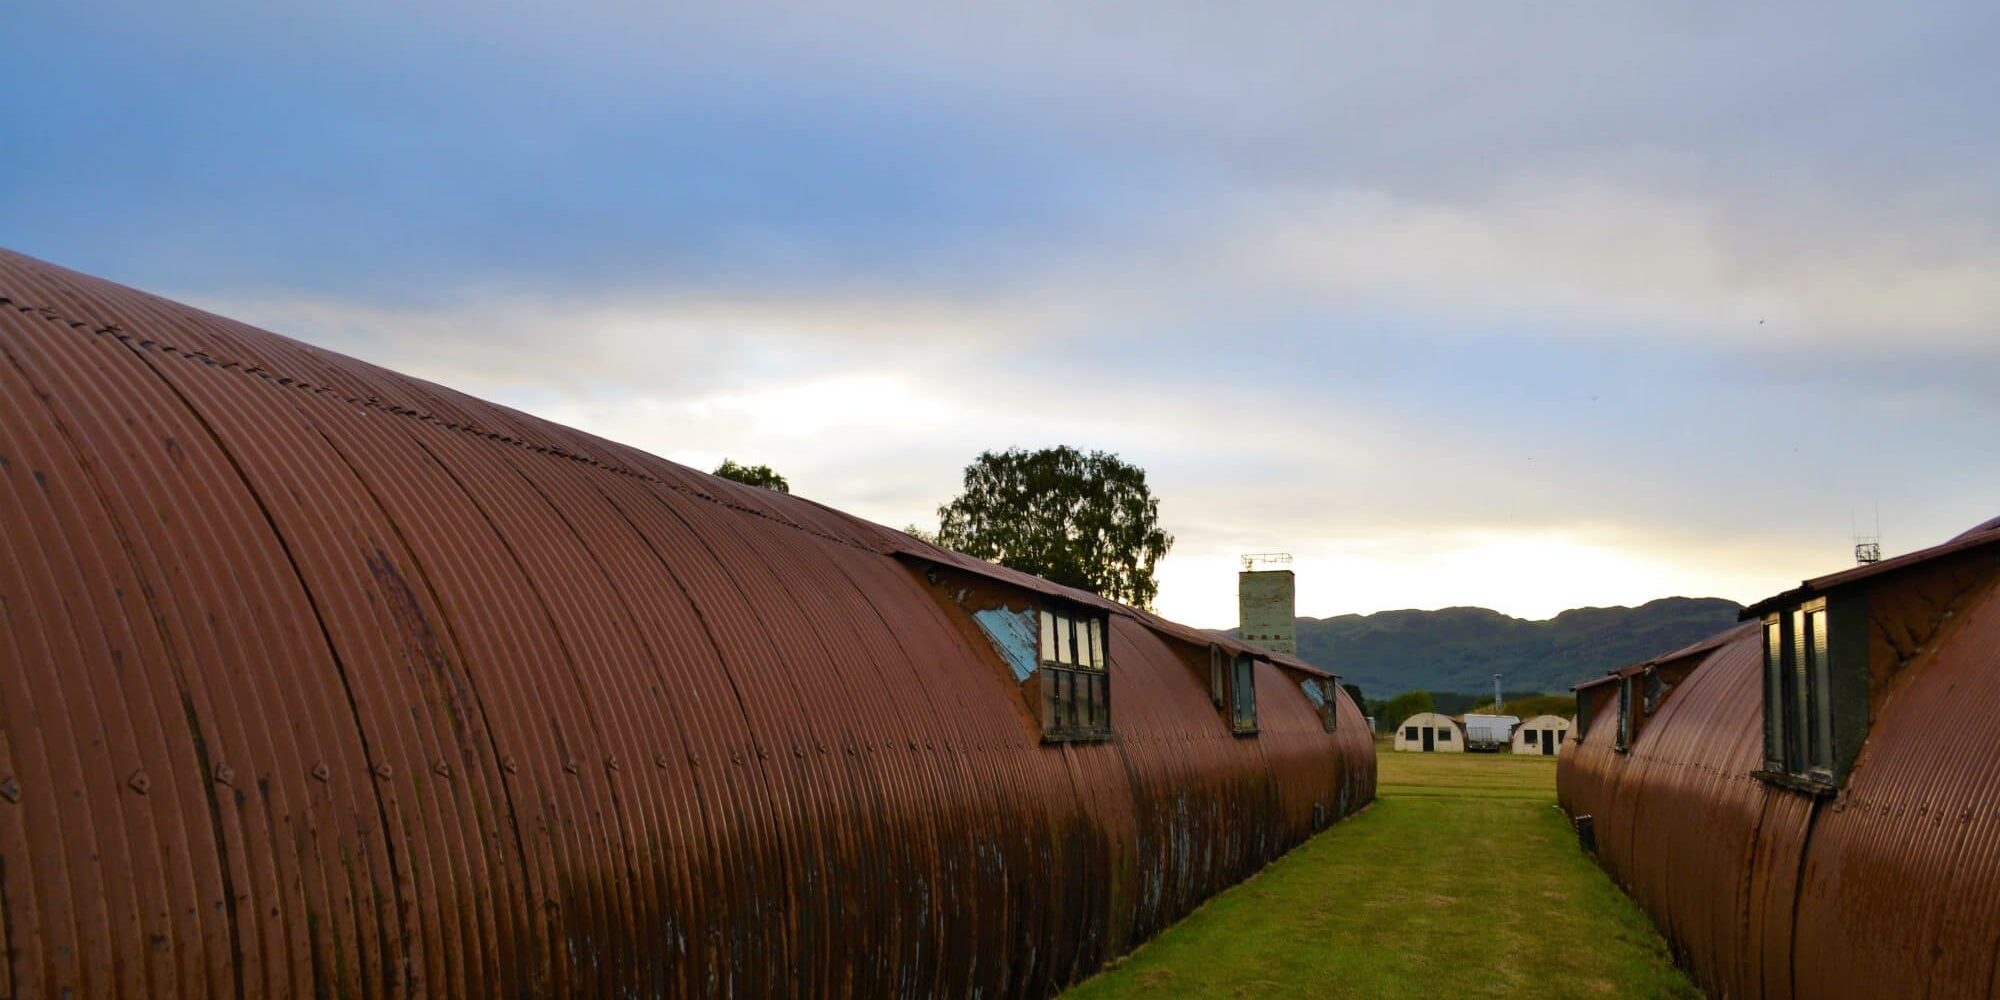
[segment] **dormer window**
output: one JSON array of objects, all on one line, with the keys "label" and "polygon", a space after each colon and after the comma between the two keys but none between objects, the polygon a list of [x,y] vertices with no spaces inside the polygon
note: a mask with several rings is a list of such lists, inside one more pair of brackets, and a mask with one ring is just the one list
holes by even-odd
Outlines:
[{"label": "dormer window", "polygon": [[1227,712],[1229,703],[1231,659],[1228,653],[1220,646],[1210,646],[1209,673],[1211,702],[1218,711]]},{"label": "dormer window", "polygon": [[1645,716],[1649,719],[1657,713],[1668,689],[1667,685],[1657,669],[1649,668],[1644,672],[1644,698],[1643,709]]},{"label": "dormer window", "polygon": [[1634,684],[1632,676],[1626,675],[1619,678],[1618,685],[1617,724],[1613,749],[1622,753],[1628,750],[1636,729],[1634,715],[1637,706],[1634,697]]},{"label": "dormer window", "polygon": [[949,578],[932,567],[929,576],[940,597],[965,612],[998,653],[998,663],[1017,687],[1029,720],[1039,725],[1045,743],[1099,740],[1111,737],[1109,622],[1106,612],[1049,595],[1029,594],[976,579]]},{"label": "dormer window", "polygon": [[1763,620],[1765,764],[1759,775],[1816,792],[1829,792],[1835,787],[1842,760],[1836,754],[1834,693],[1837,681],[1831,659],[1830,621],[1824,597],[1804,603],[1793,609],[1767,614]]},{"label": "dormer window", "polygon": [[1107,739],[1111,734],[1106,644],[1106,624],[1104,616],[1043,607],[1039,613],[1040,636],[1039,667],[1044,740],[1055,741]]},{"label": "dormer window", "polygon": [[1254,658],[1248,653],[1233,654],[1217,644],[1209,647],[1209,681],[1211,701],[1215,707],[1229,722],[1231,731],[1238,734],[1254,734],[1257,730],[1254,676]]},{"label": "dormer window", "polygon": [[1230,718],[1232,731],[1240,734],[1255,733],[1257,729],[1257,722],[1254,674],[1255,659],[1248,654],[1239,653],[1234,658],[1232,674],[1232,689]]},{"label": "dormer window", "polygon": [[1337,678],[1328,678],[1308,678],[1302,681],[1302,689],[1308,699],[1312,703],[1320,717],[1323,729],[1327,732],[1336,731],[1339,682]]}]

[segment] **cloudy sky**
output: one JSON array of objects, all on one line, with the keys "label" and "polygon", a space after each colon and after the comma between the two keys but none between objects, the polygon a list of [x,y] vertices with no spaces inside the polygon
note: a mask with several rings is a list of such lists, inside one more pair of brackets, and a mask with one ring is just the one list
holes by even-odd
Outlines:
[{"label": "cloudy sky", "polygon": [[1161,610],[1201,626],[1233,624],[1236,553],[1292,551],[1307,615],[1476,604],[1528,617],[1679,593],[1752,599],[1845,564],[1856,516],[1895,552],[1935,542],[2000,511],[2000,13],[1995,4],[1156,4],[726,3],[71,3],[10,3],[0,78],[0,244],[163,293],[708,468],[725,456],[777,466],[803,494],[879,521],[928,525],[978,450],[1063,443],[1114,451],[1146,468],[1177,546],[1162,568]]}]

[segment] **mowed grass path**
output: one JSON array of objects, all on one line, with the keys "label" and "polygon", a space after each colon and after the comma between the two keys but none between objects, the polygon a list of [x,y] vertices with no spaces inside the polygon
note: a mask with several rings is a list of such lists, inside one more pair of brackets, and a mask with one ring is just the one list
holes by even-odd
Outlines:
[{"label": "mowed grass path", "polygon": [[1432,998],[1502,997],[1561,998],[1699,997],[1643,914],[1582,854],[1555,803],[1553,759],[1491,755],[1399,754],[1380,746],[1377,803],[1303,845],[1255,877],[1215,898],[1116,967],[1070,991],[1075,1000],[1132,997],[1285,997]]}]

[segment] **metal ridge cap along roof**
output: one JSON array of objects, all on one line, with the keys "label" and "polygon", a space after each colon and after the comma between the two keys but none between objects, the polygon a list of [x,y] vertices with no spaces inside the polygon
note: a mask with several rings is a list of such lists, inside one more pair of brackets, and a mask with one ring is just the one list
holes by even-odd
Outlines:
[{"label": "metal ridge cap along roof", "polygon": [[1222,633],[1194,628],[1091,592],[1071,587],[927,542],[904,533],[884,528],[885,540],[893,546],[886,554],[915,561],[936,563],[1002,583],[1132,619],[1150,629],[1169,638],[1197,646],[1217,645],[1235,654],[1247,654],[1286,669],[1316,677],[1333,679],[1333,673],[1292,656],[1267,650]]},{"label": "metal ridge cap along roof", "polygon": [[[370,399],[354,400],[500,441],[575,460],[639,479],[717,505],[744,516],[755,517],[833,541],[878,552],[927,559],[1058,598],[1128,616],[1172,637],[1195,643],[1212,641],[1236,653],[1244,653],[1312,676],[1329,677],[1333,674],[1296,658],[1272,652],[1232,638],[1209,639],[1200,631],[1100,596],[953,551],[802,496],[755,489],[596,435],[484,400],[529,430],[547,433],[549,442],[522,440],[506,430],[477,426],[421,409]],[[66,280],[114,286],[121,291],[191,311],[216,322],[242,326],[238,321],[0,247],[0,261],[8,258]],[[395,382],[453,396],[463,396],[455,390],[254,326],[256,332],[312,352],[368,368]],[[314,388],[313,381],[265,366],[264,373],[281,381]],[[831,519],[852,530],[852,537],[841,537],[814,525]],[[13,302],[18,307],[42,310],[53,315],[63,312],[43,303]],[[206,359],[227,367],[237,362],[204,354]],[[613,456],[625,451],[638,461],[624,463]],[[666,476],[636,467],[658,464]],[[89,322],[89,318],[62,316],[68,323]],[[577,447],[589,448],[594,454],[578,452]]]},{"label": "metal ridge cap along roof", "polygon": [[[462,416],[372,396],[357,396],[348,401],[496,441],[583,463],[641,480],[736,511],[845,544],[860,546],[855,539],[832,536],[789,514],[789,505],[805,505],[863,525],[869,522],[801,498],[770,491],[744,494],[750,488],[602,437],[485,400],[476,400],[482,408],[514,422],[517,426],[484,426]],[[440,395],[470,399],[457,390],[259,327],[254,327],[186,304],[0,247],[0,264],[12,264],[51,280],[109,289],[191,314],[191,318],[246,330],[323,359],[367,370],[382,382],[415,391],[432,402]],[[295,371],[280,371],[270,362],[217,356],[213,351],[160,343],[147,336],[145,343],[165,352],[184,355],[218,367],[239,369],[304,391],[344,393],[342,389]],[[34,311],[76,328],[91,327],[116,336],[132,336],[115,324],[81,313],[76,304],[25,301],[16,293],[0,294],[0,300],[24,311]],[[672,479],[634,466],[656,464],[669,468]],[[630,452],[641,463],[618,462],[611,453]],[[542,440],[522,439],[521,431],[538,432]],[[594,445],[602,449],[596,455],[578,449]]]},{"label": "metal ridge cap along roof", "polygon": [[1760,617],[1772,610],[1820,593],[1866,579],[1897,572],[1946,556],[2000,542],[2000,516],[1983,522],[1943,543],[1870,564],[1858,566],[1803,581],[1801,585],[1749,605],[1739,615],[1742,620]]},{"label": "metal ridge cap along roof", "polygon": [[[1195,632],[1123,605],[947,551],[807,500],[743,485],[136,290],[0,250],[0,551],[0,601],[30,626],[0,637],[0,734],[0,826],[0,873],[7,974],[28,995],[307,995],[323,992],[517,996],[1054,994],[1373,799],[1375,750],[1353,699],[1256,670],[1260,734],[1238,740],[1177,637]],[[1079,605],[1111,610],[1118,715],[1106,740],[1051,742],[1035,706],[971,616],[907,552]]]},{"label": "metal ridge cap along roof", "polygon": [[1954,540],[1962,539],[1989,532],[2000,531],[2000,516],[1995,516],[1955,536]]},{"label": "metal ridge cap along roof", "polygon": [[1643,665],[1658,665],[1704,653],[1733,641],[1741,634],[1755,628],[1754,623],[1740,622],[1714,634],[1646,661]]},{"label": "metal ridge cap along roof", "polygon": [[1570,690],[1578,691],[1603,685],[1627,677],[1639,675],[1649,668],[1711,652],[1737,639],[1754,628],[1754,623],[1740,622],[1723,630],[1689,644],[1650,658],[1608,671],[1602,676],[1573,685]]},{"label": "metal ridge cap along roof", "polygon": [[1612,670],[1601,676],[1577,683],[1571,686],[1572,692],[1579,692],[1608,684],[1618,680],[1621,676],[1620,670]]}]

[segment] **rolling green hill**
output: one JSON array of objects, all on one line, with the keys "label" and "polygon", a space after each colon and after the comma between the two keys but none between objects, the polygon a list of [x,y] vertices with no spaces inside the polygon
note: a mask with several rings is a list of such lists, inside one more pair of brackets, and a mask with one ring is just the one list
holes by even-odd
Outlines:
[{"label": "rolling green hill", "polygon": [[1527,621],[1482,608],[1448,608],[1435,611],[1405,610],[1297,621],[1299,656],[1361,686],[1371,698],[1383,698],[1408,690],[1491,692],[1493,673],[1502,673],[1507,692],[1564,692],[1573,684],[1613,668],[1644,660],[1735,625],[1740,605],[1725,599],[1668,597],[1636,607],[1584,608],[1568,610],[1547,621]]}]

